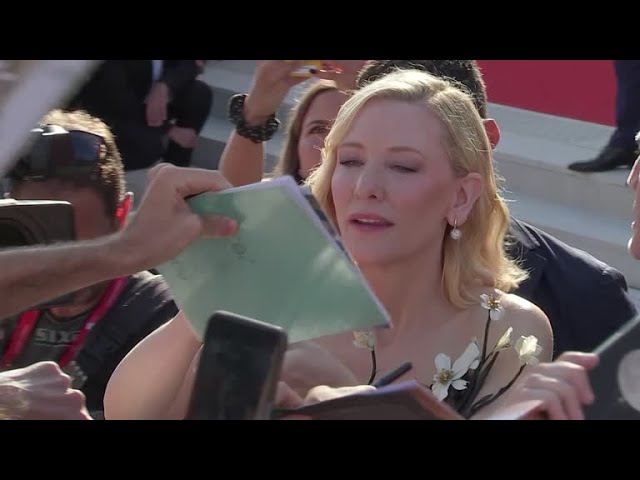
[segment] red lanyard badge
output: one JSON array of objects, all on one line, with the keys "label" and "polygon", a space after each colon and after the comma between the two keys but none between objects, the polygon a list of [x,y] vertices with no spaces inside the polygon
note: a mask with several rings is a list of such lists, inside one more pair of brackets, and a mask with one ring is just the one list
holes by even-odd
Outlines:
[{"label": "red lanyard badge", "polygon": [[[74,341],[68,347],[57,363],[62,369],[74,359],[90,331],[106,314],[112,307],[126,285],[127,281],[126,277],[123,277],[112,280],[100,299],[99,303],[91,313]],[[3,368],[8,368],[20,354],[23,350],[40,316],[40,311],[34,310],[25,312],[20,316],[15,329],[8,346],[1,360]]]}]

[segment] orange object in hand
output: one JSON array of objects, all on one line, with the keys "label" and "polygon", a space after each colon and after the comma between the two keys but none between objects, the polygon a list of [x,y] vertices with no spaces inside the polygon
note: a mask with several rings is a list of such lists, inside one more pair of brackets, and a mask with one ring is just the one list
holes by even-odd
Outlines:
[{"label": "orange object in hand", "polygon": [[304,60],[302,66],[297,70],[291,73],[291,77],[310,77],[313,75],[312,71],[314,70],[319,71],[322,66],[322,60]]}]

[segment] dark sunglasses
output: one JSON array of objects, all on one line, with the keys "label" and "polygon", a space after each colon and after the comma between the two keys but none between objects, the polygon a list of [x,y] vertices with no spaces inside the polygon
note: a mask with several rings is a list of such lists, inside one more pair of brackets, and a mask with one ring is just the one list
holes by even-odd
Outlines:
[{"label": "dark sunglasses", "polygon": [[53,178],[75,178],[82,176],[97,177],[99,173],[99,164],[101,156],[101,147],[104,143],[103,137],[89,132],[78,130],[72,130],[68,131],[57,125],[42,125],[30,131],[35,137],[28,152],[19,159],[18,163],[11,173],[11,177],[18,180],[41,180]]}]

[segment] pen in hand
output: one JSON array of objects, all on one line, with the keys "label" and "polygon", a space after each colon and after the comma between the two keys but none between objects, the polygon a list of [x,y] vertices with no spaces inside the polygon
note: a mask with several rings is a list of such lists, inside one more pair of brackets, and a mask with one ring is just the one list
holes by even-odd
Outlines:
[{"label": "pen in hand", "polygon": [[405,362],[397,368],[388,373],[372,384],[376,388],[383,387],[392,383],[399,378],[412,369],[412,362]]}]

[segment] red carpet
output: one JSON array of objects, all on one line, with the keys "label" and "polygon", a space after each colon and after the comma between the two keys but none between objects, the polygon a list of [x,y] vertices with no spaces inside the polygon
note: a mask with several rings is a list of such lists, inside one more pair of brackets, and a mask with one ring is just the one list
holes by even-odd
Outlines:
[{"label": "red carpet", "polygon": [[615,78],[612,60],[479,60],[486,83],[490,102],[545,113],[608,125],[614,125],[615,107]]}]

